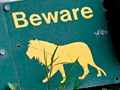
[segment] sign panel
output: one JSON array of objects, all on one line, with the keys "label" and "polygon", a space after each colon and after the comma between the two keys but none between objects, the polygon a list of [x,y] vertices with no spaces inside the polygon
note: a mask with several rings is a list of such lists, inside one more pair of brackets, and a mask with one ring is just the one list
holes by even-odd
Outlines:
[{"label": "sign panel", "polygon": [[91,0],[92,1],[86,0],[58,0],[60,1],[52,0],[47,1],[41,0],[42,1],[36,0],[23,0],[25,1],[15,2],[3,4],[3,6],[10,5],[10,11],[4,11],[4,14],[10,40],[18,72],[20,82],[20,86],[23,90],[34,89],[38,90],[39,89],[45,90],[49,88],[49,87],[53,90],[57,88],[63,89],[61,88],[64,86],[63,90],[69,89],[80,88],[84,88],[102,85],[116,83],[120,82],[119,78],[116,80],[120,74],[116,58],[114,54],[106,22],[103,9],[102,7],[101,0],[95,0],[97,1]]},{"label": "sign panel", "polygon": [[16,67],[12,53],[9,40],[9,37],[7,33],[7,29],[6,29],[4,17],[1,2],[0,5],[0,90],[6,90],[10,87],[8,87],[8,82],[11,83],[15,83],[13,82],[19,83],[18,74],[16,68]]}]

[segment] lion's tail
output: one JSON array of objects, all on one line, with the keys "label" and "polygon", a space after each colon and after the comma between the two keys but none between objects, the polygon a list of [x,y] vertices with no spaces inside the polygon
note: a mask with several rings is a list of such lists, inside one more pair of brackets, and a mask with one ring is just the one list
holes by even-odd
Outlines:
[{"label": "lion's tail", "polygon": [[107,76],[105,71],[101,69],[99,70],[106,76]]},{"label": "lion's tail", "polygon": [[101,72],[106,76],[107,76],[105,71],[99,67],[93,62],[92,65],[90,62],[89,64],[94,67],[98,70],[98,75],[96,76],[100,77],[101,76]]}]

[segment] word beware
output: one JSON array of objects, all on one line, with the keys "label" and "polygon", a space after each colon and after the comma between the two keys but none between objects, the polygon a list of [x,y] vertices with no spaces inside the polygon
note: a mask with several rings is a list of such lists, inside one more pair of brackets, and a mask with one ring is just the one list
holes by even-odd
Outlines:
[{"label": "word beware", "polygon": [[[42,19],[43,18],[47,24],[50,24],[52,19],[54,23],[58,23],[58,14],[60,14],[60,19],[63,23],[64,22],[72,21],[71,13],[67,10],[63,9],[65,10],[61,10],[60,12],[56,11],[54,11],[54,15],[50,12],[49,11],[47,17],[44,12],[43,14],[42,12],[40,17],[40,15],[36,14],[34,14],[30,15],[29,19],[30,23],[34,26],[38,26],[42,24]],[[28,24],[29,24],[27,19],[26,18],[26,14],[23,12],[16,12],[12,13],[12,14],[14,22],[16,28],[23,28],[28,26]],[[91,8],[89,7],[84,7],[80,10],[79,9],[80,8],[72,9],[72,15],[73,13],[74,20],[78,20],[78,15],[77,15],[79,11],[81,12],[82,17],[86,19],[89,19],[93,17],[93,12]],[[19,18],[17,16],[23,16]],[[23,22],[21,25],[20,22]],[[41,16],[43,17],[41,19]]]}]

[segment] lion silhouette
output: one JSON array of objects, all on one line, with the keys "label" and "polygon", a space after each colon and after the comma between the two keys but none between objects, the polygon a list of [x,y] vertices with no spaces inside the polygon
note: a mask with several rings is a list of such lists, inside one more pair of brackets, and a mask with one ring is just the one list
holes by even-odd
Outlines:
[{"label": "lion silhouette", "polygon": [[[64,79],[60,82],[63,83],[66,79],[65,71],[63,65],[65,63],[69,64],[70,63],[74,63],[77,59],[79,63],[82,67],[84,71],[84,74],[80,77],[78,78],[80,79],[84,79],[87,75],[89,73],[88,64],[92,66],[97,69],[98,72],[97,77],[100,77],[101,75],[101,71],[106,77],[106,74],[104,70],[103,70],[94,63],[93,58],[91,52],[89,48],[85,43],[81,42],[73,42],[75,43],[71,43],[66,45],[60,45],[57,50],[55,56],[55,58],[60,57],[55,61],[53,63],[52,72],[50,73],[49,71],[48,76],[48,77],[52,78],[51,77],[59,70],[63,78]],[[30,40],[29,42],[30,44],[28,45],[28,49],[26,53],[29,58],[32,59],[34,57],[39,60],[39,63],[45,64],[44,55],[44,49],[47,56],[47,65],[50,65],[51,61],[51,57],[54,51],[57,46],[56,44],[55,46],[55,44],[44,41],[39,40],[35,39],[37,40]],[[47,76],[42,82],[44,83],[48,81],[48,80]],[[49,69],[51,69],[50,66]]]}]

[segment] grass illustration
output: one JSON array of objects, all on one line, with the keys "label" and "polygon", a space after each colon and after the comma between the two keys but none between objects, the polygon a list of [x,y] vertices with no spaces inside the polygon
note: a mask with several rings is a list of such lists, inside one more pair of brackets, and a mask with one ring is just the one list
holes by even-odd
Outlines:
[{"label": "grass illustration", "polygon": [[[45,64],[43,64],[45,68],[47,79],[48,77],[48,90],[50,90],[51,81],[52,82],[56,80],[54,80],[50,81],[51,74],[53,67],[53,63],[60,57],[58,57],[54,59],[56,53],[59,46],[59,44],[58,44],[53,53],[51,57],[51,61],[50,65],[47,65],[47,54],[45,52],[45,48],[44,51],[44,56]],[[78,79],[76,69],[75,67],[76,63],[73,63],[73,66],[66,77],[66,78],[65,80],[59,88],[58,84],[56,87],[57,90],[62,90],[70,79],[71,79],[71,76],[74,70],[75,70],[75,81],[74,90],[75,90],[79,87],[83,80]],[[48,68],[50,67],[49,71],[50,73],[50,78],[48,75]],[[65,64],[63,63],[58,63],[61,64]]]}]

